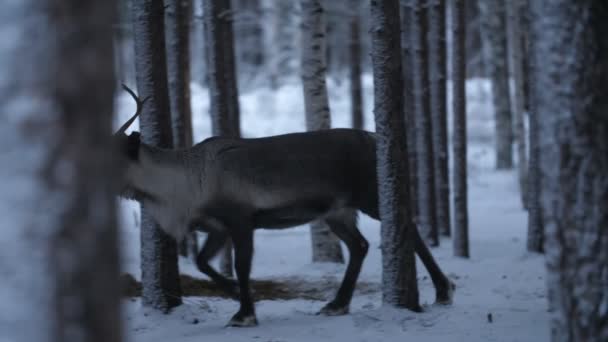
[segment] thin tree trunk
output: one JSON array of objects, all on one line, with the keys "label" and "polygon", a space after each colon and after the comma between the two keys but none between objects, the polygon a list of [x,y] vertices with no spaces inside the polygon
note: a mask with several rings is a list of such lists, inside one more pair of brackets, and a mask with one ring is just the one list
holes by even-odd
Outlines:
[{"label": "thin tree trunk", "polygon": [[[206,48],[208,65],[207,70],[210,95],[210,110],[212,121],[212,135],[217,136],[229,136],[236,137],[240,136],[238,89],[236,81],[234,49],[234,39],[231,15],[231,1],[215,0],[204,0],[204,6],[203,10],[206,32]],[[227,276],[232,276],[233,272],[232,251],[232,244],[228,240],[220,255],[220,272]]]},{"label": "thin tree trunk", "polygon": [[[323,7],[320,0],[301,0],[302,14],[302,58],[301,62],[305,109],[306,113],[306,126],[308,131],[327,129],[331,128],[331,119],[326,87],[325,38],[325,23]],[[312,256],[313,262],[334,262],[343,263],[344,259],[340,243],[338,239],[330,230],[329,226],[324,221],[316,221],[310,224],[312,248]]]},{"label": "thin tree trunk", "polygon": [[608,87],[608,40],[608,4],[602,0],[579,1],[561,0],[531,1],[532,15],[531,23],[534,34],[535,80],[534,84],[540,137],[540,161],[543,215],[546,229],[546,260],[548,273],[549,299],[553,310],[551,316],[551,341],[608,341],[608,98],[604,92]]},{"label": "thin tree trunk", "polygon": [[[529,129],[528,133],[529,149],[528,182],[527,190],[528,216],[527,250],[531,252],[543,253],[544,247],[544,227],[541,203],[541,190],[540,167],[539,163],[540,155],[540,136],[537,105],[537,96],[535,87],[529,86]],[[527,75],[528,83],[532,86],[535,82],[535,76],[537,69],[535,64],[537,59],[534,55],[537,51],[534,47],[534,44],[537,40],[531,28],[530,15],[527,15],[524,19],[524,27],[529,37],[528,41],[529,59]],[[529,14],[530,6],[529,1],[525,7]]]},{"label": "thin tree trunk", "polygon": [[[140,124],[142,141],[148,144],[164,148],[172,148],[171,119],[167,80],[167,65],[165,55],[164,9],[163,0],[133,0],[134,39],[135,43],[137,86],[139,94],[142,98],[150,97],[140,117]],[[181,304],[181,291],[177,258],[177,246],[176,241],[162,231],[157,224],[147,212],[146,208],[142,204],[141,217],[141,256],[142,278],[142,304],[166,312],[172,308]]]},{"label": "thin tree trunk", "polygon": [[403,307],[416,311],[420,311],[413,242],[415,225],[411,224],[411,214],[409,205],[407,139],[403,111],[403,87],[400,42],[399,0],[395,0],[371,1],[372,39],[372,60],[374,76],[374,108],[377,138],[378,187],[380,203],[382,262],[383,267],[382,278],[383,303],[394,306]]},{"label": "thin tree trunk", "polygon": [[0,242],[0,268],[2,272],[2,308],[0,312],[1,340],[23,342],[77,341],[116,342],[123,340],[120,310],[119,265],[114,180],[118,177],[111,140],[111,129],[115,83],[113,57],[112,23],[116,20],[116,2],[99,2],[22,0],[3,3],[0,19],[0,35],[4,38],[0,52],[3,68],[0,84],[0,111],[2,115],[0,126],[0,182],[0,211],[3,215],[2,238]]},{"label": "thin tree trunk", "polygon": [[433,152],[432,139],[432,125],[430,111],[430,94],[428,68],[428,52],[427,45],[428,23],[426,2],[422,0],[413,0],[410,25],[412,56],[413,85],[416,132],[416,145],[417,151],[416,156],[418,189],[418,223],[423,237],[430,246],[439,246],[439,240],[436,219]]},{"label": "thin tree trunk", "polygon": [[447,126],[447,84],[446,79],[447,67],[446,44],[446,7],[445,0],[429,0],[428,16],[429,20],[429,70],[432,130],[434,165],[435,198],[436,202],[436,220],[437,228],[442,235],[450,236],[450,195],[448,161]]},{"label": "thin tree trunk", "polygon": [[467,24],[466,42],[467,52],[467,78],[472,78],[487,77],[487,73],[484,67],[483,47],[481,33],[481,17],[479,12],[478,1],[488,1],[486,0],[466,0]]},{"label": "thin tree trunk", "polygon": [[466,105],[466,69],[467,65],[466,58],[466,43],[467,25],[466,18],[467,0],[455,0],[452,5],[453,47],[452,55],[453,109],[453,176],[454,210],[454,230],[453,243],[455,256],[469,258],[468,218],[467,173],[467,128]]},{"label": "thin tree trunk", "polygon": [[361,74],[361,37],[360,18],[360,8],[356,5],[350,18],[349,26],[350,40],[349,38],[350,74],[351,113],[352,127],[356,129],[364,129],[363,104],[363,100]]},{"label": "thin tree trunk", "polygon": [[414,222],[418,222],[418,200],[417,177],[416,136],[415,111],[414,100],[412,56],[413,52],[412,45],[410,23],[412,12],[412,3],[408,0],[406,1],[401,1],[401,38],[403,81],[404,116],[407,136],[408,154],[408,159],[410,204],[411,214]]},{"label": "thin tree trunk", "polygon": [[509,46],[511,63],[510,64],[513,69],[514,89],[512,98],[513,100],[513,117],[515,138],[517,149],[517,163],[521,198],[523,207],[527,209],[527,186],[528,170],[526,133],[524,119],[525,110],[524,87],[524,65],[523,54],[525,50],[524,44],[525,42],[521,28],[522,19],[521,15],[523,14],[521,10],[523,0],[516,0],[508,3],[507,11],[509,20],[510,40]]},{"label": "thin tree trunk", "polygon": [[[167,59],[169,93],[172,122],[173,147],[178,148],[191,147],[193,142],[192,133],[192,119],[190,95],[190,24],[192,16],[192,0],[165,0],[165,15]],[[196,237],[196,233],[192,232],[185,237],[179,244],[179,251],[182,256],[196,255],[198,249]]]},{"label": "thin tree trunk", "polygon": [[493,102],[495,114],[495,123],[496,169],[511,169],[513,166],[512,147],[513,143],[513,136],[512,117],[510,95],[507,45],[506,12],[505,1],[499,0],[494,1],[478,1],[481,18],[484,49],[485,65],[491,78],[492,92]]}]

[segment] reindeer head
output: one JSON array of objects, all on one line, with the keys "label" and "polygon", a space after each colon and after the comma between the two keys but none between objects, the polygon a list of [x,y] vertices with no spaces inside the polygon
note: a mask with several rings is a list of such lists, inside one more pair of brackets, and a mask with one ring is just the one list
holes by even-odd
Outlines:
[{"label": "reindeer head", "polygon": [[139,156],[140,138],[140,132],[133,132],[127,136],[125,132],[140,114],[145,103],[150,97],[146,97],[142,101],[130,88],[123,84],[123,89],[129,93],[135,101],[137,106],[135,114],[120,127],[114,136],[117,146],[122,157],[126,158],[127,161],[132,162],[137,161]]}]

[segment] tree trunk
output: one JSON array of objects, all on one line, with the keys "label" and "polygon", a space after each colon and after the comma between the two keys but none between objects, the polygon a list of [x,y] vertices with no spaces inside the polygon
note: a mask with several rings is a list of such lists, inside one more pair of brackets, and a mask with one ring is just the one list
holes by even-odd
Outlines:
[{"label": "tree trunk", "polygon": [[412,57],[413,53],[411,36],[410,23],[412,12],[412,5],[410,0],[401,2],[401,52],[403,75],[403,83],[404,115],[406,130],[408,150],[408,159],[410,204],[411,214],[416,223],[419,212],[418,211],[417,167],[416,146],[416,131],[413,80],[413,70]]},{"label": "tree trunk", "polygon": [[432,131],[434,166],[435,197],[436,203],[436,220],[437,228],[442,235],[450,236],[450,194],[448,160],[447,127],[447,84],[446,79],[447,67],[446,44],[446,7],[445,0],[429,0],[428,16],[429,20],[429,69]]},{"label": "tree trunk", "polygon": [[413,0],[410,24],[412,55],[413,87],[415,113],[417,158],[418,222],[419,228],[423,237],[430,246],[439,246],[439,240],[436,219],[434,169],[434,162],[432,140],[432,125],[430,111],[430,91],[429,86],[428,63],[427,34],[428,34],[427,9],[425,0]]},{"label": "tree trunk", "polygon": [[238,72],[238,74],[245,77],[245,84],[252,85],[262,71],[262,67],[264,63],[263,44],[262,15],[262,10],[260,0],[239,0],[232,3],[234,4],[236,14],[234,17],[235,39]]},{"label": "tree trunk", "polygon": [[116,20],[116,3],[112,1],[92,2],[45,0],[4,2],[0,16],[0,34],[4,38],[0,55],[4,67],[0,83],[0,111],[2,115],[0,126],[0,182],[0,211],[3,225],[0,243],[0,268],[2,272],[2,308],[0,312],[1,340],[14,342],[87,341],[117,342],[122,340],[119,279],[119,265],[114,180],[118,177],[111,140],[113,98],[115,86],[113,55],[112,23]]},{"label": "tree trunk", "polygon": [[[528,133],[529,149],[528,182],[527,190],[528,216],[527,250],[531,252],[543,253],[544,241],[544,227],[541,204],[541,186],[539,158],[540,158],[540,138],[538,113],[536,104],[538,96],[535,92],[535,87],[529,86],[529,129]],[[531,28],[530,15],[527,15],[524,22],[525,30],[529,37],[528,42],[528,49],[530,57],[528,61],[527,79],[530,85],[534,84],[537,70],[534,54],[537,53],[533,43],[537,40]],[[530,4],[531,3],[527,2],[525,8],[529,14]]]},{"label": "tree trunk", "polygon": [[[235,69],[234,44],[234,37],[231,16],[231,1],[215,0],[204,0],[203,12],[205,20],[207,57],[208,65],[207,69],[210,95],[210,113],[212,120],[212,135],[217,136],[227,136],[236,137],[240,136],[238,92]],[[232,245],[229,240],[221,253],[220,266],[220,272],[227,276],[232,276],[233,272],[232,261]]]},{"label": "tree trunk", "polygon": [[512,150],[513,134],[509,79],[507,45],[506,12],[505,1],[498,0],[496,1],[478,1],[481,18],[484,49],[485,65],[491,78],[493,103],[495,115],[495,123],[496,169],[511,169],[513,166]]},{"label": "tree trunk", "polygon": [[[169,94],[172,122],[173,147],[178,148],[191,147],[193,142],[192,133],[192,119],[190,95],[190,24],[192,16],[192,0],[165,0],[165,15],[167,59]],[[186,256],[193,253],[194,257],[198,250],[195,232],[191,232],[180,242],[179,249],[181,255]]]},{"label": "tree trunk", "polygon": [[543,214],[546,231],[546,259],[548,274],[549,298],[553,311],[551,315],[551,329],[552,341],[608,341],[608,177],[608,98],[604,92],[608,87],[608,40],[608,5],[604,0],[580,1],[558,0],[548,1],[531,1],[532,15],[532,29],[537,40],[533,43],[536,70],[534,83],[540,136],[540,162]]},{"label": "tree trunk", "polygon": [[[137,86],[140,97],[144,98],[150,97],[140,116],[141,139],[144,143],[164,148],[172,148],[171,119],[167,80],[167,65],[165,57],[164,7],[163,0],[133,0],[134,39],[135,43]],[[162,231],[142,204],[141,217],[141,256],[142,278],[142,304],[166,312],[172,308],[181,304],[181,291],[177,258],[177,246],[176,241]]]},{"label": "tree trunk", "polygon": [[351,117],[352,127],[356,129],[364,129],[363,100],[361,74],[361,43],[360,12],[360,8],[356,5],[350,18],[349,29],[350,36],[349,43],[349,54],[350,58],[349,62],[350,70],[350,83],[351,105]]},{"label": "tree trunk", "polygon": [[521,198],[523,207],[527,209],[527,184],[528,170],[526,133],[524,119],[525,109],[524,86],[524,62],[523,55],[525,51],[525,40],[521,29],[522,17],[523,11],[521,9],[525,0],[516,0],[508,3],[507,8],[509,21],[510,41],[509,46],[511,65],[513,71],[514,89],[512,98],[514,111],[513,112],[515,138],[517,149],[517,163]]},{"label": "tree trunk", "polygon": [[467,66],[466,65],[467,74],[467,78],[473,78],[488,77],[487,73],[484,69],[484,65],[483,50],[481,34],[481,21],[478,4],[479,1],[488,1],[486,0],[466,0],[467,25],[466,30]]},{"label": "tree trunk", "polygon": [[267,52],[264,58],[271,88],[275,89],[284,84],[286,79],[293,75],[297,75],[299,71],[299,66],[298,59],[300,46],[296,43],[300,40],[299,20],[295,6],[295,1],[262,0],[264,11],[268,17],[263,25],[264,41],[264,45]]},{"label": "tree trunk", "polygon": [[469,258],[468,220],[467,170],[467,128],[466,105],[466,71],[467,65],[466,48],[467,20],[466,11],[467,7],[466,0],[457,0],[452,3],[453,48],[452,52],[453,112],[453,180],[454,202],[454,230],[453,243],[455,256]]},{"label": "tree trunk", "polygon": [[[325,26],[324,11],[320,0],[301,0],[302,14],[302,31],[301,35],[302,57],[301,63],[306,117],[306,126],[308,131],[327,129],[331,128],[331,120],[325,78],[326,74],[325,51]],[[312,253],[313,262],[334,262],[343,263],[344,260],[340,243],[338,239],[330,230],[328,225],[322,221],[316,221],[310,224],[311,231]]]},{"label": "tree trunk", "polygon": [[413,242],[415,225],[411,223],[408,188],[407,141],[403,111],[403,87],[400,42],[399,0],[371,0],[372,40],[372,59],[374,78],[374,108],[377,138],[377,149],[379,206],[381,222],[381,238],[383,271],[382,276],[383,303],[394,306],[403,307],[416,311],[420,311]]}]

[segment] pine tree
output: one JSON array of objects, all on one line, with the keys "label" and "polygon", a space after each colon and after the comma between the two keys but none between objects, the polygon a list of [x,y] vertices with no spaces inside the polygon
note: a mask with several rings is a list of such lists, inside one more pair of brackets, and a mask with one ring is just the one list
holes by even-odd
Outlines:
[{"label": "pine tree", "polygon": [[423,237],[430,246],[439,246],[439,239],[436,221],[435,192],[432,134],[432,124],[430,112],[430,93],[428,69],[428,51],[427,47],[428,27],[427,7],[425,0],[414,0],[412,4],[409,28],[411,36],[412,61],[414,105],[416,132],[416,150],[418,209],[418,224]]},{"label": "pine tree", "polygon": [[[172,148],[171,120],[167,78],[167,65],[165,55],[164,7],[163,0],[133,0],[132,6],[133,12],[137,86],[140,97],[144,98],[150,97],[140,117],[141,138],[144,143],[164,148]],[[141,216],[141,256],[142,278],[142,304],[165,312],[174,307],[181,304],[181,291],[177,258],[177,245],[174,239],[164,233],[142,205]]]},{"label": "pine tree", "polygon": [[112,23],[116,20],[116,1],[94,1],[22,0],[3,3],[0,13],[0,36],[4,37],[0,51],[3,71],[0,81],[0,113],[0,141],[2,148],[0,155],[0,210],[3,214],[2,238],[0,242],[0,261],[2,272],[2,309],[0,313],[1,339],[5,341],[26,342],[67,341],[118,342],[122,340],[120,302],[118,240],[114,183],[118,176],[111,139],[112,116],[115,85]]},{"label": "pine tree", "polygon": [[452,77],[453,87],[453,182],[454,204],[454,229],[453,240],[455,256],[469,257],[468,218],[467,173],[467,131],[466,108],[466,77],[467,73],[466,48],[467,20],[466,11],[467,7],[466,0],[455,0],[452,5],[453,51]]},{"label": "pine tree", "polygon": [[[232,22],[229,15],[231,11],[231,2],[220,0],[204,0],[204,6],[203,10],[206,30],[206,49],[208,65],[207,69],[210,97],[210,112],[212,120],[212,135],[217,136],[225,136],[236,137],[240,136],[240,120],[234,49],[234,38]],[[227,242],[221,255],[220,266],[221,273],[227,276],[232,276],[232,247],[231,242]]]},{"label": "pine tree", "polygon": [[495,113],[495,121],[496,169],[509,169],[513,167],[512,145],[513,139],[512,114],[510,96],[507,45],[506,10],[505,1],[501,0],[493,1],[478,1],[481,18],[482,35],[485,54],[485,66],[491,79],[493,104]]},{"label": "pine tree", "polygon": [[411,224],[411,214],[409,205],[407,140],[403,112],[403,85],[401,60],[399,4],[399,0],[371,0],[372,38],[372,59],[374,78],[374,108],[377,138],[378,183],[381,225],[382,262],[383,268],[382,279],[383,303],[406,308],[416,311],[420,311],[413,242],[415,225]]},{"label": "pine tree", "polygon": [[536,106],[540,151],[539,158],[543,217],[545,225],[545,243],[549,299],[551,307],[551,341],[608,341],[608,177],[608,98],[604,92],[608,87],[608,40],[608,2],[601,0],[581,1],[559,0],[530,1],[532,16],[534,75],[534,101]]},{"label": "pine tree", "polygon": [[429,54],[429,72],[432,130],[433,158],[436,210],[436,220],[437,228],[442,235],[450,236],[450,191],[448,161],[449,157],[447,139],[447,84],[446,80],[447,66],[446,43],[446,7],[445,0],[428,0],[428,13],[429,33],[428,38]]}]

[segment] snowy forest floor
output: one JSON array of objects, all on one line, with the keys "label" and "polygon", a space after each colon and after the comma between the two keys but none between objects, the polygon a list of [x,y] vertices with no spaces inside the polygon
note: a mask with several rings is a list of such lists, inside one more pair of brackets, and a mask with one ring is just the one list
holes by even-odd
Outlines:
[{"label": "snowy forest floor", "polygon": [[[180,258],[180,270],[188,285],[184,304],[166,316],[142,308],[138,297],[125,299],[126,334],[131,341],[161,342],[230,341],[290,342],[306,341],[543,341],[549,338],[544,262],[543,257],[526,253],[526,215],[520,203],[516,173],[493,171],[494,152],[492,137],[493,121],[487,82],[477,80],[468,82],[469,176],[469,202],[471,259],[466,260],[453,257],[451,239],[442,238],[440,247],[431,249],[441,267],[457,285],[453,306],[435,306],[432,284],[421,263],[417,265],[423,313],[383,307],[381,303],[381,254],[379,248],[379,222],[361,214],[359,224],[362,232],[370,243],[370,251],[364,263],[349,315],[334,317],[314,315],[336,291],[345,269],[342,264],[312,264],[309,231],[307,227],[278,231],[256,231],[252,277],[257,298],[256,309],[260,326],[252,328],[224,328],[226,323],[238,308],[238,302],[221,296],[188,258]],[[261,136],[305,130],[301,88],[297,85],[280,87],[276,93],[262,89],[241,96],[242,126],[243,135],[248,137]],[[133,202],[121,200],[123,271],[139,279],[139,247],[138,206]],[[329,82],[333,127],[349,127],[348,84]],[[196,142],[210,135],[210,123],[207,114],[208,103],[206,90],[193,84],[193,118]],[[371,76],[364,77],[366,129],[373,130]],[[119,123],[132,113],[133,105],[125,95],[118,100]]]}]

